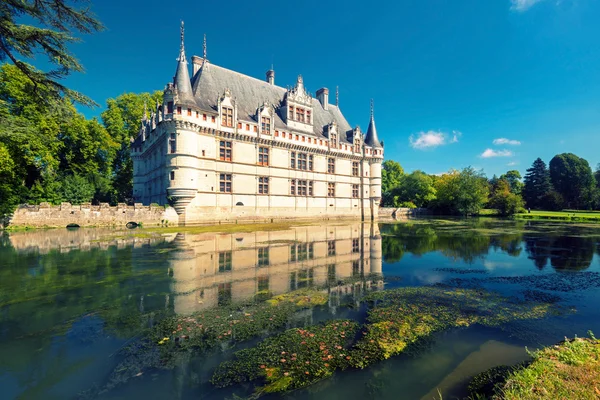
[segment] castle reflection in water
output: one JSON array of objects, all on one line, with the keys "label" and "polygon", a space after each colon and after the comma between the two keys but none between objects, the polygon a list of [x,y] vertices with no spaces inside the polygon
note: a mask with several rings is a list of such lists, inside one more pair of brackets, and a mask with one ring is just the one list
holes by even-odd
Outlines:
[{"label": "castle reflection in water", "polygon": [[172,276],[173,305],[176,313],[186,314],[230,303],[235,303],[282,294],[306,287],[320,288],[329,293],[330,305],[335,307],[341,296],[348,294],[356,296],[366,290],[383,288],[381,238],[378,225],[358,223],[347,225],[300,226],[285,230],[227,234],[210,233],[202,234],[177,234],[172,243],[178,248],[169,258],[169,272]]}]

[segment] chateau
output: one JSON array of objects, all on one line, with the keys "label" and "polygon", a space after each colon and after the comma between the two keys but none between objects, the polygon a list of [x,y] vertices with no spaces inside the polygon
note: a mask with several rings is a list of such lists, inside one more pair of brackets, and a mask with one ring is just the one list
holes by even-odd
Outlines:
[{"label": "chateau", "polygon": [[383,159],[383,145],[378,138],[371,103],[371,114],[367,133],[363,134],[359,127],[351,128],[337,105],[329,104],[329,89],[318,89],[315,97],[308,93],[300,75],[293,87],[287,89],[275,85],[275,71],[268,70],[264,81],[210,63],[206,56],[206,41],[203,57],[193,56],[191,78],[185,53],[182,23],[181,44],[175,76],[165,89],[162,104],[157,104],[149,116],[145,113],[138,136],[132,141],[130,150],[133,161],[133,194],[135,203],[173,204],[181,223],[259,219],[356,217],[364,220],[377,218],[381,192],[381,163]]}]

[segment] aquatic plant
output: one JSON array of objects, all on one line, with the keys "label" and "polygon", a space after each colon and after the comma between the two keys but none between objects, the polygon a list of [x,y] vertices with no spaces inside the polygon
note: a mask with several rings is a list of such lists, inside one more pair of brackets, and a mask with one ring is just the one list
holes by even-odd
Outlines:
[{"label": "aquatic plant", "polygon": [[355,321],[337,320],[304,329],[292,329],[274,337],[266,339],[253,348],[241,350],[235,354],[235,360],[222,363],[217,369],[211,381],[216,387],[223,387],[238,383],[259,380],[261,384],[257,389],[257,394],[285,391],[304,387],[332,375],[335,370],[347,368],[351,359],[348,347],[360,326]]},{"label": "aquatic plant", "polygon": [[[456,327],[463,327],[477,323],[488,326],[497,326],[516,320],[542,318],[559,310],[552,304],[515,302],[494,293],[469,289],[451,289],[435,287],[410,287],[370,293],[364,299],[369,305],[367,320],[362,326],[350,321],[331,321],[326,324],[302,329],[293,329],[263,341],[254,347],[237,353],[235,361],[226,361],[219,366],[211,381],[215,386],[222,387],[242,382],[257,381],[256,395],[273,392],[280,392],[303,387],[330,376],[336,369],[355,368],[365,368],[374,363],[402,353],[412,346],[431,337],[434,332]],[[315,370],[303,369],[302,361],[314,366]]]}]

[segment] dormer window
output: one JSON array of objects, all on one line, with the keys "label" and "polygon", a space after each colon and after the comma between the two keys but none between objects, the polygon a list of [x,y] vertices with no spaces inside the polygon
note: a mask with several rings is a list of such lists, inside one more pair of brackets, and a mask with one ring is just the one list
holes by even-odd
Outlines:
[{"label": "dormer window", "polygon": [[294,108],[293,106],[289,106],[289,112],[288,117],[290,120],[294,120]]},{"label": "dormer window", "polygon": [[306,122],[307,124],[311,124],[311,112],[312,111],[308,110],[306,112]]},{"label": "dormer window", "polygon": [[233,110],[232,108],[223,106],[222,109],[222,121],[221,125],[225,127],[233,127]]},{"label": "dormer window", "polygon": [[355,146],[354,147],[354,151],[357,153],[361,152],[360,151],[360,139],[356,139],[354,142]]},{"label": "dormer window", "polygon": [[335,134],[331,134],[331,139],[330,137],[331,143],[331,147],[333,148],[337,148],[337,135]]},{"label": "dormer window", "polygon": [[271,118],[267,117],[261,117],[261,133],[270,135],[271,127]]}]

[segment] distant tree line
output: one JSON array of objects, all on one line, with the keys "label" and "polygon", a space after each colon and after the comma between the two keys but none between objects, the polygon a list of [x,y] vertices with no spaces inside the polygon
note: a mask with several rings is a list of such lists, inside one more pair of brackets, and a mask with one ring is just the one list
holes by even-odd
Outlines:
[{"label": "distant tree line", "polygon": [[540,158],[536,159],[523,180],[518,170],[510,170],[498,177],[487,178],[483,172],[469,167],[459,170],[453,170],[440,175],[429,175],[418,169],[407,175],[398,162],[390,160],[384,162],[382,172],[382,205],[390,207],[426,207],[440,214],[472,215],[479,214],[483,208],[496,210],[501,215],[511,215],[527,208],[548,210],[575,209],[586,210],[600,208],[600,164],[594,174],[587,161],[571,153],[563,153],[555,156],[550,162],[549,169]]}]

